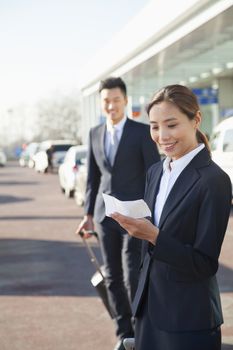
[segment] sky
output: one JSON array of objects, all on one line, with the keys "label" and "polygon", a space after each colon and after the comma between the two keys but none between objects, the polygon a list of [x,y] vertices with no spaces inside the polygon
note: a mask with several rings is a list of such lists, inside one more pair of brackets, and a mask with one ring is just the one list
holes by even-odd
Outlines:
[{"label": "sky", "polygon": [[6,106],[10,107],[20,103],[33,103],[55,91],[66,92],[78,88],[80,72],[88,60],[112,40],[113,36],[119,31],[141,10],[148,4],[149,0],[38,0],[0,0],[0,45],[1,49],[0,60],[0,108]]}]

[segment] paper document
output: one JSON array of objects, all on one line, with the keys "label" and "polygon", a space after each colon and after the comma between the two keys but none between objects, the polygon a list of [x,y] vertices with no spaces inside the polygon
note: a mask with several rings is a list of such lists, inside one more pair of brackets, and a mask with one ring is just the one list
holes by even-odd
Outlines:
[{"label": "paper document", "polygon": [[147,205],[144,200],[140,199],[141,200],[129,201],[121,201],[110,195],[106,194],[103,193],[104,203],[105,201],[106,216],[111,216],[112,213],[117,212],[123,215],[128,216],[134,218],[141,218],[151,216],[151,213],[149,208]]}]

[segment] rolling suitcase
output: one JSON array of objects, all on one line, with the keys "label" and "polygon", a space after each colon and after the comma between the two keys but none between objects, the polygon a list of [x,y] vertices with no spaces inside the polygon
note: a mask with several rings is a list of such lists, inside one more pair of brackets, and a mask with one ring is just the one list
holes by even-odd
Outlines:
[{"label": "rolling suitcase", "polygon": [[[109,304],[105,283],[105,277],[104,266],[100,266],[100,265],[94,253],[92,248],[84,237],[83,233],[81,230],[80,235],[87,250],[90,259],[96,270],[94,274],[91,279],[91,283],[96,290],[99,295],[109,314],[111,318],[114,318],[114,314]],[[95,236],[97,239],[97,235],[95,232],[91,232],[91,234]]]}]

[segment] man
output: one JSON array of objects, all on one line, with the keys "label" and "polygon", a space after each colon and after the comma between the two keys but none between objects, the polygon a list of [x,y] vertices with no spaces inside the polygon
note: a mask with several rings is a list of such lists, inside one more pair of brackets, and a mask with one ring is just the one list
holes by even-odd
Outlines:
[{"label": "man", "polygon": [[[135,200],[143,198],[146,172],[149,167],[160,159],[157,149],[150,136],[149,126],[129,119],[125,116],[125,108],[127,104],[127,96],[126,85],[122,79],[110,77],[100,83],[99,90],[102,110],[106,117],[106,123],[95,127],[91,129],[89,137],[88,168],[86,199],[84,208],[85,215],[77,230],[77,234],[82,230],[88,238],[88,230],[95,230],[98,234],[106,275],[106,284],[110,306],[114,314],[114,319],[116,326],[116,335],[120,338],[114,350],[124,350],[123,339],[127,337],[134,337],[134,332],[132,322],[131,303],[137,288],[141,250],[141,244],[139,240],[131,237],[111,218],[105,216],[105,208],[102,193],[110,194],[121,200]],[[95,227],[93,220],[93,215],[95,219]]]}]

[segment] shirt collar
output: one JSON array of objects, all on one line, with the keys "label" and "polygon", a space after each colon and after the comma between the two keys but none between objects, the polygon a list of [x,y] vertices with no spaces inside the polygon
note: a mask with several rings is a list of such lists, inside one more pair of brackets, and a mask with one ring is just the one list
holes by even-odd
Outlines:
[{"label": "shirt collar", "polygon": [[[120,122],[114,125],[114,127],[116,130],[117,131],[122,131],[123,128],[125,124],[127,118],[125,115],[120,121]],[[113,125],[108,121],[106,122],[107,130],[108,132],[112,132],[113,128]]]},{"label": "shirt collar", "polygon": [[166,157],[164,162],[163,165],[163,170],[166,171],[170,171],[174,169],[181,169],[183,170],[190,162],[205,146],[203,143],[201,143],[194,149],[186,154],[182,157],[176,160],[173,161],[172,162],[170,157]]}]

